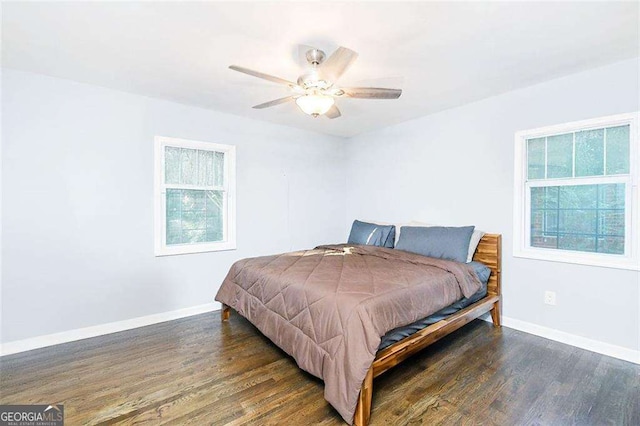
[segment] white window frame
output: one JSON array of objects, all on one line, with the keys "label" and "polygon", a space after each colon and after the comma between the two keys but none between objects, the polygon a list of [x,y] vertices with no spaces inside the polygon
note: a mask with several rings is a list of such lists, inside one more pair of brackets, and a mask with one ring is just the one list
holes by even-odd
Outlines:
[{"label": "white window frame", "polygon": [[[638,112],[634,112],[521,131],[515,133],[514,202],[514,256],[525,258],[633,270],[640,270],[640,260],[638,251],[640,244],[640,231],[638,193],[639,154],[638,143],[638,124],[640,116]],[[625,255],[619,255],[534,247],[530,245],[530,188],[538,186],[552,186],[556,184],[566,184],[570,181],[582,184],[626,183],[625,210]],[[585,177],[527,181],[527,139],[530,139],[586,130],[617,126],[630,124],[630,176],[608,176],[593,178]]]},{"label": "white window frame", "polygon": [[[154,181],[154,196],[155,236],[154,240],[155,256],[162,256],[229,250],[236,249],[235,189],[236,185],[235,158],[236,148],[232,145],[220,144],[159,136],[155,136]],[[223,191],[225,200],[223,224],[224,239],[220,242],[213,242],[173,245],[166,245],[166,190],[171,188],[184,189],[194,189],[209,190],[213,187],[201,187],[196,185],[170,184],[165,183],[165,146],[220,152],[224,152],[224,185],[213,189]]]}]

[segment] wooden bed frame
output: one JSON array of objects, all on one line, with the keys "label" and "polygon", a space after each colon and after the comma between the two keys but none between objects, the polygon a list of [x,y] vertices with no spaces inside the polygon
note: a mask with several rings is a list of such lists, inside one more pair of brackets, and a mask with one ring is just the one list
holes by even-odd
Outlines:
[{"label": "wooden bed frame", "polygon": [[[377,377],[417,352],[475,319],[490,311],[494,326],[500,327],[501,281],[501,234],[485,234],[481,240],[472,259],[483,263],[491,269],[491,273],[488,283],[486,297],[446,318],[419,331],[401,340],[378,352],[371,367],[366,376],[361,389],[353,423],[357,426],[366,426],[369,422],[370,417],[373,385],[373,379]],[[222,321],[229,320],[231,307],[223,304],[221,314]]]}]

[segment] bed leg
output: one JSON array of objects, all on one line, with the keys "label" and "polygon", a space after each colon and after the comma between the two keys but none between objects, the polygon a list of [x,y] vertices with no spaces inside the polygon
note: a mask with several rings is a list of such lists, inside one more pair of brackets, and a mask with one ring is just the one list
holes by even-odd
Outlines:
[{"label": "bed leg", "polygon": [[363,383],[359,397],[354,417],[354,426],[367,426],[370,418],[372,397],[373,375],[373,365],[368,371]]},{"label": "bed leg", "polygon": [[230,307],[224,304],[222,304],[221,317],[221,321],[224,322],[229,320],[231,311],[230,312]]},{"label": "bed leg", "polygon": [[499,300],[494,303],[494,304],[492,309],[490,310],[493,324],[496,327],[500,327],[501,325],[500,301],[501,300]]}]

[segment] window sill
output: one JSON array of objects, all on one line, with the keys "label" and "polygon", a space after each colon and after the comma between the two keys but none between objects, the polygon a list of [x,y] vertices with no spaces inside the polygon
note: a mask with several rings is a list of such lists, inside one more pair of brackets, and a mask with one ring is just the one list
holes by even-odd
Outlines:
[{"label": "window sill", "polygon": [[155,257],[200,253],[222,251],[236,250],[236,243],[235,242],[229,242],[209,244],[203,244],[179,245],[166,247],[156,247],[155,253]]},{"label": "window sill", "polygon": [[640,262],[636,259],[621,256],[601,254],[599,255],[591,255],[588,253],[578,253],[565,251],[528,249],[514,249],[513,257],[555,262],[577,264],[582,265],[629,270],[640,271]]}]

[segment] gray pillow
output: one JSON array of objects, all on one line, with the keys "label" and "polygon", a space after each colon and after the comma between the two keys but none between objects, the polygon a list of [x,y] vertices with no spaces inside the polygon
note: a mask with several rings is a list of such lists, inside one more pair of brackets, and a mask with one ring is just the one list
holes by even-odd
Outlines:
[{"label": "gray pillow", "polygon": [[403,226],[401,229],[400,237],[395,249],[411,252],[429,257],[445,259],[465,263],[467,258],[471,236],[474,230],[475,226],[457,227],[423,227]]},{"label": "gray pillow", "polygon": [[370,245],[390,248],[394,248],[395,234],[395,225],[382,225],[354,220],[348,240],[348,244]]}]

